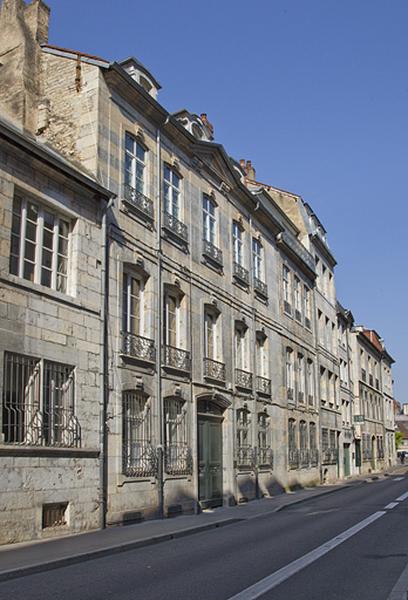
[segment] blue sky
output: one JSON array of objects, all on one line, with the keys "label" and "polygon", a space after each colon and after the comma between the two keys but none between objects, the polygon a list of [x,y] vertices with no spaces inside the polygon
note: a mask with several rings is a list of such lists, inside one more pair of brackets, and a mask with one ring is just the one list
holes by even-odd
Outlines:
[{"label": "blue sky", "polygon": [[204,3],[193,0],[152,0],[145,2],[130,0],[47,0],[52,12],[50,43],[100,55],[115,61],[133,54],[148,67],[163,86],[159,99],[170,112],[185,107],[196,113],[206,112],[214,125],[216,138],[234,158],[252,159],[259,179],[298,193],[311,204],[328,231],[330,246],[337,259],[336,281],[339,300],[352,310],[357,323],[377,330],[384,338],[390,352],[397,360],[394,372],[396,398],[408,402],[408,327],[407,311],[408,283],[406,226],[408,221],[407,195],[408,67],[408,2],[404,0],[262,0],[208,0]]}]

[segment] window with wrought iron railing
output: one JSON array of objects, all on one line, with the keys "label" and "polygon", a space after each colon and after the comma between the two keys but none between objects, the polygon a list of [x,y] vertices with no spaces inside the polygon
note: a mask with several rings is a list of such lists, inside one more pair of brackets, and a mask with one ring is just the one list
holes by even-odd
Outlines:
[{"label": "window with wrought iron railing", "polygon": [[2,426],[4,443],[31,446],[80,447],[81,443],[81,429],[75,413],[75,367],[27,356],[6,352],[4,362],[4,377],[3,422]]},{"label": "window with wrought iron railing", "polygon": [[237,410],[236,415],[236,439],[237,443],[236,454],[237,465],[251,465],[253,458],[253,454],[251,440],[251,433],[250,426],[251,424],[250,413],[246,408]]},{"label": "window with wrought iron railing", "polygon": [[149,397],[141,391],[135,390],[124,391],[122,396],[123,416],[122,452],[123,462],[123,471],[126,476],[133,477],[140,477],[153,476],[157,474],[157,454],[152,442],[152,432],[151,413]]},{"label": "window with wrought iron railing", "polygon": [[177,475],[186,475],[192,473],[192,453],[188,441],[187,413],[185,403],[182,399],[176,397],[164,398],[165,447],[165,453],[164,457],[165,465],[165,470],[168,474]]}]

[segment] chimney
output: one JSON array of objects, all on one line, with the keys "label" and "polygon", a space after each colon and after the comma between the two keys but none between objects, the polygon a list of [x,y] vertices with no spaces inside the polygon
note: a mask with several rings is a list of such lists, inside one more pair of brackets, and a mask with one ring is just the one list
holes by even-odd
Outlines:
[{"label": "chimney", "polygon": [[251,161],[252,160],[247,160],[246,162],[245,171],[247,178],[251,180],[255,180],[256,178],[256,173]]},{"label": "chimney", "polygon": [[33,134],[37,133],[37,124],[38,106],[41,100],[41,65],[42,53],[40,44],[47,42],[48,34],[49,10],[42,0],[34,0],[28,5],[22,0],[3,0],[0,13],[0,109],[23,128]]},{"label": "chimney", "polygon": [[50,8],[41,0],[33,0],[31,4],[25,6],[25,19],[35,41],[36,41],[40,44],[48,43],[48,36],[49,22]]}]

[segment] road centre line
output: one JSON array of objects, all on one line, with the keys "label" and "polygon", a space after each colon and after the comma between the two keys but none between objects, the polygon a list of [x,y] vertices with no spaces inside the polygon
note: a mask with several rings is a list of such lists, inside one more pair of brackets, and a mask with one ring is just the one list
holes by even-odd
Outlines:
[{"label": "road centre line", "polygon": [[278,570],[237,594],[227,600],[255,600],[314,562],[347,540],[378,519],[387,514],[385,511],[377,511],[363,520],[296,560]]},{"label": "road centre line", "polygon": [[400,502],[406,500],[408,497],[408,492],[407,492],[403,494],[396,499],[397,502]]},{"label": "road centre line", "polygon": [[397,502],[392,502],[390,503],[383,508],[385,509],[392,509],[399,505],[399,503]]}]

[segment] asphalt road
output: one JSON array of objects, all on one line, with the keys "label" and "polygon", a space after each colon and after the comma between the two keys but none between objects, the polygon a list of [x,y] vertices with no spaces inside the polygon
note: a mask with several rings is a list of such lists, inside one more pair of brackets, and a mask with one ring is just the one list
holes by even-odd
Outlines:
[{"label": "asphalt road", "polygon": [[[259,597],[265,600],[338,600],[386,600],[408,562],[408,497],[396,503],[393,508],[385,508],[408,491],[408,476],[398,481],[395,476],[375,482],[352,486],[278,512],[264,515],[218,529],[91,561],[0,583],[0,600],[101,600],[112,598],[116,600],[228,600],[236,596],[236,600]],[[260,585],[260,596],[250,595],[253,585]],[[284,580],[277,583],[276,571],[284,572]],[[317,556],[308,554],[321,546]],[[347,539],[341,543],[343,531]]]}]

